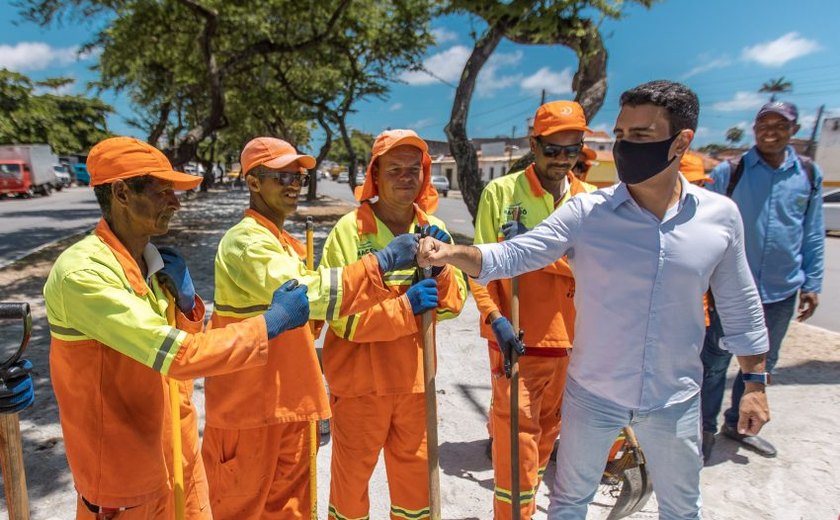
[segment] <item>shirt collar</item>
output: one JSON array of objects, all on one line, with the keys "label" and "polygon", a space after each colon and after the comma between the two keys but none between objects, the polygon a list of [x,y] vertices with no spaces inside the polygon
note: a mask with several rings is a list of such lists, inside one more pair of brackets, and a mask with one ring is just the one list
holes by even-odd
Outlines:
[{"label": "shirt collar", "polygon": [[[609,202],[612,209],[615,210],[621,205],[627,201],[632,200],[632,196],[624,182],[620,182],[615,188]],[[696,202],[696,197],[694,194],[690,194],[688,187],[691,186],[681,173],[677,177],[681,185],[681,189],[680,198],[678,202],[678,210],[681,210],[689,196]]]},{"label": "shirt collar", "polygon": [[[99,239],[109,248],[121,267],[133,291],[138,295],[142,297],[148,293],[149,289],[142,275],[141,270],[137,263],[124,245],[113,232],[108,224],[103,218],[98,223],[94,232]],[[146,249],[144,249],[144,257],[145,259]]]},{"label": "shirt collar", "polygon": [[273,222],[255,210],[249,208],[244,211],[245,216],[253,219],[259,224],[268,230],[274,236],[279,240],[281,244],[290,248],[301,258],[305,258],[306,254],[306,247],[283,229],[278,228]]},{"label": "shirt collar", "polygon": [[147,243],[143,251],[143,255],[147,268],[146,282],[149,284],[151,279],[154,274],[163,269],[164,265],[163,259],[158,250],[153,244]]},{"label": "shirt collar", "polygon": [[[754,146],[745,154],[744,159],[746,162],[746,166],[755,167],[759,162],[765,165],[769,169],[775,171],[773,167],[766,163],[759,153],[756,146]],[[782,170],[786,170],[794,166],[797,155],[795,149],[789,144],[785,149],[785,158],[779,168]]]}]

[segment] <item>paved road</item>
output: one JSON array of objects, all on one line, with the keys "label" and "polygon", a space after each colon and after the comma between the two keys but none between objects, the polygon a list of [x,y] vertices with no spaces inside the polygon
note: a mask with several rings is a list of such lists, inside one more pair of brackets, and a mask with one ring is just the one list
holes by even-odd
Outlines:
[{"label": "paved road", "polygon": [[[840,333],[840,237],[834,237],[828,236],[826,240],[825,278],[823,292],[820,299],[820,306],[814,316],[807,323]],[[450,193],[449,198],[441,198],[439,208],[436,215],[443,220],[451,231],[472,237],[474,229],[472,225],[471,218],[463,201],[458,193]],[[353,200],[347,184],[340,184],[333,181],[321,181],[318,192],[349,201]]]},{"label": "paved road", "polygon": [[0,267],[5,265],[34,249],[51,242],[93,227],[101,215],[92,190],[86,187],[73,187],[59,192],[54,192],[48,197],[37,196],[31,199],[8,198],[0,200],[0,261]]}]

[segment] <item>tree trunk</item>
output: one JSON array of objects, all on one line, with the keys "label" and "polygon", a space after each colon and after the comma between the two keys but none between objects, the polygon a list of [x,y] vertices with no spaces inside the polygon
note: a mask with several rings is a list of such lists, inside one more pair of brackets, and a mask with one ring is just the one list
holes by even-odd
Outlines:
[{"label": "tree trunk", "polygon": [[348,155],[348,182],[351,192],[355,192],[356,182],[355,178],[357,157],[356,156],[355,151],[352,145],[352,141],[346,127],[345,119],[342,117],[338,119],[340,134]]},{"label": "tree trunk", "polygon": [[477,77],[486,61],[492,54],[503,36],[503,31],[494,26],[488,29],[476,43],[472,52],[465,66],[456,92],[450,119],[444,130],[447,136],[451,153],[455,160],[457,168],[457,176],[463,199],[471,215],[474,223],[483,186],[479,173],[477,153],[468,136],[466,127],[469,109]]},{"label": "tree trunk", "polygon": [[317,197],[317,193],[318,171],[321,164],[328,154],[330,150],[332,142],[332,130],[322,114],[318,113],[317,117],[319,124],[325,133],[325,139],[316,157],[316,162],[315,166],[310,172],[310,183],[307,195],[307,201],[314,201]]}]

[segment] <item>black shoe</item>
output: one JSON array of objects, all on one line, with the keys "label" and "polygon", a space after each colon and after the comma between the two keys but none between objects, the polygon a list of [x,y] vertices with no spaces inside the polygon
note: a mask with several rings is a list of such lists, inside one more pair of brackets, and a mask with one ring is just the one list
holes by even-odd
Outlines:
[{"label": "black shoe", "polygon": [[492,461],[492,451],[493,439],[491,436],[488,440],[486,444],[485,453],[488,459]]},{"label": "black shoe", "polygon": [[731,427],[724,423],[721,429],[721,433],[727,437],[738,442],[746,448],[768,458],[776,457],[777,451],[772,444],[760,437],[756,436],[751,436],[739,433],[734,427]]},{"label": "black shoe", "polygon": [[702,453],[703,457],[704,465],[707,465],[711,457],[712,450],[714,446],[716,438],[715,436],[715,432],[708,432],[704,431],[702,434]]}]

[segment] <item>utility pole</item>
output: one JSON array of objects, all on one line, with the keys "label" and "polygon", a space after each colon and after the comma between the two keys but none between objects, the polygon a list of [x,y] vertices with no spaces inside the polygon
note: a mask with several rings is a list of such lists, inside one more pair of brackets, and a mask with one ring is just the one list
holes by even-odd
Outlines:
[{"label": "utility pole", "polygon": [[818,127],[824,111],[825,106],[824,104],[819,107],[810,138],[806,147],[804,155],[805,155],[813,159],[814,155],[814,149]]},{"label": "utility pole", "polygon": [[540,105],[541,107],[544,103],[545,105],[546,95],[546,90],[544,89],[542,89],[541,96],[541,100]]}]

